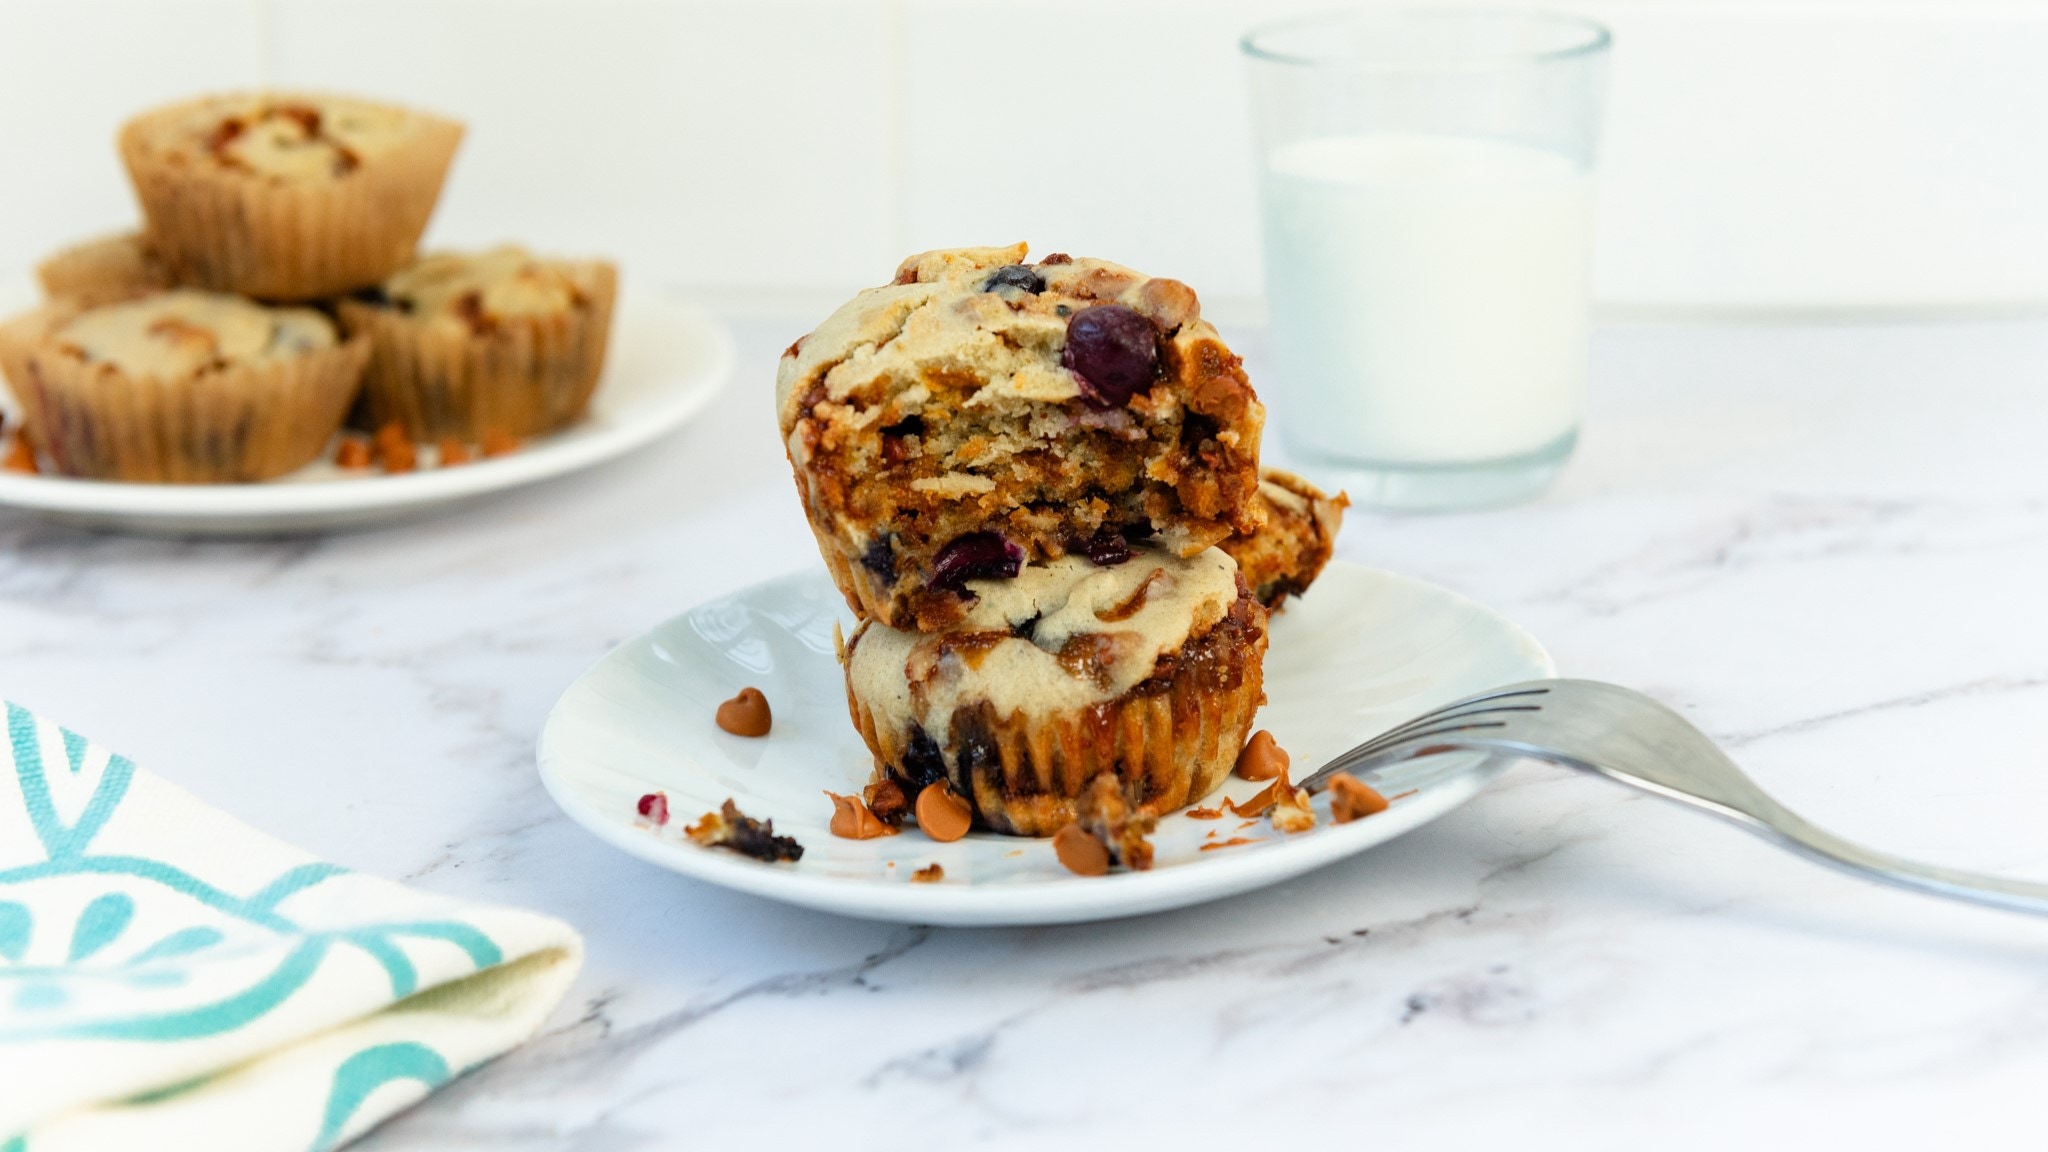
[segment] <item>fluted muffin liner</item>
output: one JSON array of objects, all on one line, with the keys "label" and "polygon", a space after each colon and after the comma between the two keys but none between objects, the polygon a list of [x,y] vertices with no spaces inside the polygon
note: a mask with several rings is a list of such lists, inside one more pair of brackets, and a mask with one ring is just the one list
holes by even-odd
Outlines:
[{"label": "fluted muffin liner", "polygon": [[[1200,800],[1229,776],[1263,700],[1263,658],[1268,644],[1265,609],[1245,597],[1249,634],[1238,648],[1234,667],[1220,670],[1201,661],[1181,661],[1162,687],[1149,684],[1107,701],[1040,717],[999,716],[984,702],[968,718],[955,714],[953,740],[941,741],[949,784],[973,806],[977,825],[1003,834],[1048,837],[1076,818],[1076,804],[1089,782],[1105,771],[1116,775],[1132,804],[1147,804],[1163,815]],[[881,772],[895,777],[913,794],[920,783],[903,770],[910,736],[891,732],[856,693],[849,675],[847,689],[851,718]],[[980,737],[980,749],[967,754],[958,728],[964,718]]]},{"label": "fluted muffin liner", "polygon": [[153,137],[194,105],[184,104],[147,113],[125,124],[117,141],[146,220],[146,239],[176,283],[277,301],[302,301],[337,296],[375,284],[411,262],[464,129],[459,123],[422,113],[411,113],[418,129],[392,150],[368,157],[345,178],[329,182],[267,180],[206,164],[176,161],[150,147]]},{"label": "fluted muffin liner", "polygon": [[82,478],[155,483],[227,483],[265,480],[296,470],[319,456],[343,420],[358,390],[369,353],[368,341],[355,340],[282,358],[240,362],[172,378],[135,375],[61,351],[43,337],[52,325],[0,324],[0,359],[38,445],[58,473]]},{"label": "fluted muffin liner", "polygon": [[373,347],[364,390],[364,411],[371,428],[398,421],[415,441],[452,437],[472,443],[493,432],[524,438],[562,428],[582,416],[600,379],[607,351],[617,284],[616,268],[598,261],[588,282],[579,283],[587,298],[576,307],[557,313],[497,317],[487,332],[411,316],[388,306],[354,300],[341,301],[338,312],[345,331],[367,337]]}]

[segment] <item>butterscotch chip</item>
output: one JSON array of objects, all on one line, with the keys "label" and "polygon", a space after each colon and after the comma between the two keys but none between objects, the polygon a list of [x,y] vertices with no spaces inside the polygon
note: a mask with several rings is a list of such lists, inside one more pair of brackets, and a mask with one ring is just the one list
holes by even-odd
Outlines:
[{"label": "butterscotch chip", "polygon": [[935,883],[944,879],[944,868],[936,861],[924,867],[914,870],[911,877],[913,883]]},{"label": "butterscotch chip", "polygon": [[33,444],[24,433],[17,436],[9,448],[4,460],[0,462],[0,469],[13,472],[28,474],[36,474],[40,470]]},{"label": "butterscotch chip", "polygon": [[354,470],[366,469],[372,464],[372,450],[369,441],[354,437],[349,437],[342,440],[336,450],[334,462],[340,468]]},{"label": "butterscotch chip", "polygon": [[415,447],[406,434],[402,425],[392,422],[380,427],[374,438],[375,455],[387,473],[403,473],[413,471],[417,466],[417,455]]},{"label": "butterscotch chip", "polygon": [[897,834],[899,830],[879,819],[859,797],[837,794],[826,791],[834,806],[834,811],[828,830],[835,836],[849,839],[862,840]]},{"label": "butterscotch chip", "polygon": [[744,687],[734,698],[719,704],[715,717],[718,727],[731,734],[746,737],[760,737],[768,734],[772,725],[771,710],[765,697],[756,687]]},{"label": "butterscotch chip", "polygon": [[946,783],[940,782],[925,787],[918,796],[915,808],[919,826],[932,839],[942,842],[956,841],[966,834],[972,823],[972,811],[966,801],[954,793]]},{"label": "butterscotch chip", "polygon": [[1099,876],[1107,873],[1110,862],[1109,851],[1100,838],[1077,823],[1070,823],[1059,830],[1053,838],[1053,846],[1060,863],[1075,874],[1086,876]]},{"label": "butterscotch chip", "polygon": [[481,450],[486,459],[517,452],[521,446],[519,438],[499,430],[486,430],[481,439]]},{"label": "butterscotch chip", "polygon": [[469,448],[454,438],[443,438],[438,445],[439,464],[443,467],[456,466],[470,462],[472,458]]},{"label": "butterscotch chip", "polygon": [[1331,810],[1334,821],[1340,825],[1384,811],[1389,807],[1389,801],[1379,792],[1348,773],[1333,774],[1330,781]]},{"label": "butterscotch chip", "polygon": [[1262,729],[1254,733],[1239,755],[1234,770],[1235,774],[1244,779],[1258,781],[1284,776],[1290,766],[1290,758],[1284,749],[1280,748],[1268,731]]}]

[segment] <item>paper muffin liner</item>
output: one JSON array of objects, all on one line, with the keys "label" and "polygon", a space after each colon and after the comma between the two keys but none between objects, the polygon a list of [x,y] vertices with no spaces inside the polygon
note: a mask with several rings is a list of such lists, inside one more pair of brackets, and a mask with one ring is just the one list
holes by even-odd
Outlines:
[{"label": "paper muffin liner", "polygon": [[105,237],[67,247],[44,260],[37,268],[37,278],[47,298],[84,308],[133,299],[172,287],[170,278],[141,235],[132,233]]},{"label": "paper muffin liner", "polygon": [[237,363],[178,378],[141,377],[61,351],[42,337],[49,324],[38,325],[26,350],[9,338],[23,333],[0,326],[0,356],[39,446],[56,472],[82,478],[155,483],[227,483],[265,480],[296,470],[318,457],[340,425],[359,387],[370,348],[361,339],[280,359]]},{"label": "paper muffin liner", "polygon": [[176,283],[277,301],[300,301],[334,297],[377,283],[412,261],[418,239],[432,212],[463,130],[461,124],[422,113],[411,113],[417,130],[393,150],[362,159],[361,167],[343,179],[327,182],[265,180],[211,165],[175,162],[151,147],[153,138],[190,109],[189,103],[147,113],[125,124],[117,141],[146,220],[146,238]]},{"label": "paper muffin liner", "polygon": [[453,437],[473,444],[490,431],[525,438],[565,427],[582,415],[598,383],[605,361],[616,292],[616,268],[600,261],[588,283],[579,284],[588,297],[585,304],[559,313],[499,317],[490,331],[478,332],[462,325],[410,316],[390,307],[354,300],[342,300],[338,310],[345,331],[367,337],[373,348],[365,383],[363,414],[372,429],[396,421],[417,441]]},{"label": "paper muffin liner", "polygon": [[[1047,837],[1075,819],[1077,802],[1088,783],[1105,771],[1117,776],[1132,804],[1147,804],[1163,815],[1196,802],[1218,786],[1232,770],[1263,700],[1263,659],[1267,645],[1267,612],[1248,596],[1242,598],[1241,637],[1196,659],[1180,659],[1163,687],[1148,684],[1107,702],[1041,717],[999,716],[985,703],[953,718],[953,740],[941,743],[949,784],[973,805],[977,826],[1012,835]],[[848,698],[853,722],[881,771],[897,778],[913,796],[921,783],[904,769],[909,735],[892,732],[854,691],[849,677]],[[1182,647],[1185,654],[1203,641],[1196,637]],[[963,723],[973,734],[963,739]]]}]

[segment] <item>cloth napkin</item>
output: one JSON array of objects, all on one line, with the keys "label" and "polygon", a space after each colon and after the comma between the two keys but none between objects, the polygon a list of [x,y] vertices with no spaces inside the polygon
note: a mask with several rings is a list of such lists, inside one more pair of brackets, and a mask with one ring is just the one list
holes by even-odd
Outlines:
[{"label": "cloth napkin", "polygon": [[9,702],[0,749],[0,1152],[120,1149],[319,1152],[346,1142],[466,1071],[528,1039],[566,991],[581,961],[581,940],[567,925],[538,915],[441,899],[323,862],[273,840],[70,732]]}]

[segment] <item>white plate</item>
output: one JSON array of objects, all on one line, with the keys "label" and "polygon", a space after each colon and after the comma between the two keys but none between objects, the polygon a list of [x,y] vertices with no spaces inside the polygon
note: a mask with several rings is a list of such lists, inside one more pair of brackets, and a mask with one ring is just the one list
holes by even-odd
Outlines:
[{"label": "white plate", "polygon": [[236,485],[161,485],[108,482],[0,472],[0,506],[33,510],[60,521],[133,531],[222,536],[315,531],[410,516],[594,466],[638,448],[676,428],[715,397],[732,372],[733,342],[724,327],[701,308],[672,299],[621,294],[604,375],[585,419],[565,430],[529,441],[516,453],[452,468],[393,475],[344,471],[331,464],[332,445],[321,460],[275,481]]},{"label": "white plate", "polygon": [[[942,845],[910,827],[898,836],[859,842],[832,837],[825,791],[857,793],[870,776],[871,760],[848,718],[832,637],[835,621],[851,629],[843,601],[822,573],[804,573],[761,584],[688,612],[613,650],[573,684],[553,709],[538,743],[540,775],[558,804],[582,826],[627,852],[692,877],[770,898],[850,916],[934,924],[1005,925],[1085,921],[1168,909],[1230,895],[1296,876],[1414,829],[1474,796],[1503,766],[1475,755],[1446,755],[1399,765],[1372,779],[1395,803],[1383,813],[1341,826],[1329,823],[1326,799],[1317,799],[1318,828],[1292,836],[1276,835],[1264,819],[1244,830],[1234,817],[1202,822],[1179,812],[1160,821],[1152,871],[1079,877],[1059,866],[1049,842],[979,833]],[[1258,719],[1292,755],[1298,773],[1425,710],[1487,688],[1554,674],[1551,659],[1525,631],[1472,601],[1415,580],[1339,562],[1273,620],[1265,673],[1268,702]],[[766,864],[687,842],[681,827],[727,799],[805,845],[796,864]],[[761,688],[774,710],[774,730],[761,740],[726,735],[712,722],[716,705],[747,684]],[[639,796],[665,790],[673,818],[657,830],[636,815]],[[1211,797],[1248,798],[1263,786],[1232,778]],[[935,861],[944,867],[941,883],[912,883],[912,871]],[[1253,842],[1206,852],[1200,846],[1237,836]]]}]

